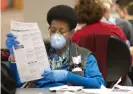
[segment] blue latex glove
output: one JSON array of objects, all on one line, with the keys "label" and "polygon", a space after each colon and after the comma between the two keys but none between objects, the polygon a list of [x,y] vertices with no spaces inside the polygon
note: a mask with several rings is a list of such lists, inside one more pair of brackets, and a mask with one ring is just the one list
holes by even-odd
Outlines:
[{"label": "blue latex glove", "polygon": [[6,46],[10,52],[10,55],[14,55],[13,48],[14,47],[12,46],[17,47],[19,43],[20,42],[16,41],[16,37],[14,35],[10,33],[11,34],[7,34]]},{"label": "blue latex glove", "polygon": [[45,70],[43,74],[42,75],[45,79],[52,80],[50,81],[57,82],[66,81],[68,72],[65,70]]}]

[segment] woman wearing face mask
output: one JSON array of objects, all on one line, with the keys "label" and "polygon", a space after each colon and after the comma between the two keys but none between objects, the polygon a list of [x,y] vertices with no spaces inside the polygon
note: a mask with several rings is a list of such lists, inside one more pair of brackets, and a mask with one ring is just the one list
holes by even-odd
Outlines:
[{"label": "woman wearing face mask", "polygon": [[[76,45],[71,42],[71,36],[72,30],[76,27],[77,23],[77,16],[74,10],[68,6],[64,5],[59,5],[50,9],[47,15],[47,20],[50,26],[49,30],[50,32],[50,47],[48,47],[47,51],[48,53],[49,61],[51,69],[49,70],[44,70],[44,73],[42,74],[43,78],[37,81],[36,80],[35,87],[38,88],[46,88],[55,86],[59,86],[69,84],[78,86],[82,86],[86,88],[100,88],[102,84],[103,86],[104,84],[104,80],[100,72],[98,67],[97,62],[92,53],[86,49],[80,47]],[[22,84],[20,81],[18,73],[16,68],[16,64],[12,62],[14,62],[13,55],[12,46],[17,46],[19,43],[15,40],[15,36],[11,34],[8,34],[6,44],[8,49],[10,50],[11,56],[9,63],[9,67],[14,75],[18,83],[18,87],[22,86]],[[78,74],[72,71],[74,67],[73,63],[79,62],[81,64],[77,64],[80,68],[79,67],[80,71],[82,70],[81,74]]]}]

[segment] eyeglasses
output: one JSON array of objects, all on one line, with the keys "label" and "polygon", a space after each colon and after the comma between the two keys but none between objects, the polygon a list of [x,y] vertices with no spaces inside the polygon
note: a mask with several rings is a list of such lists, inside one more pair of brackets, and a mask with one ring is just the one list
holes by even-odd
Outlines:
[{"label": "eyeglasses", "polygon": [[61,27],[58,29],[55,27],[50,27],[49,29],[51,33],[57,33],[64,34],[69,32],[69,30],[63,27]]}]

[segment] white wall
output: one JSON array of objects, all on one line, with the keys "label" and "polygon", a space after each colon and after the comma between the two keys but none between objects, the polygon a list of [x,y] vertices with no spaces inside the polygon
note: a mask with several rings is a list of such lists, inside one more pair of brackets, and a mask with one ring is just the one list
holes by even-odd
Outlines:
[{"label": "white wall", "polygon": [[6,34],[10,32],[10,22],[11,20],[18,21],[23,21],[24,20],[23,17],[23,11],[18,9],[9,9],[1,13],[1,32],[0,30],[1,34],[1,35],[0,39],[1,37],[0,45],[1,43],[1,48],[6,48],[5,41],[6,43]]},{"label": "white wall", "polygon": [[47,39],[48,37],[48,27],[46,19],[47,13],[50,8],[56,5],[63,4],[68,5],[73,7],[75,3],[74,1],[76,0],[24,0],[24,17],[25,21],[32,22],[37,22],[39,25],[40,29],[42,32],[44,39]]}]

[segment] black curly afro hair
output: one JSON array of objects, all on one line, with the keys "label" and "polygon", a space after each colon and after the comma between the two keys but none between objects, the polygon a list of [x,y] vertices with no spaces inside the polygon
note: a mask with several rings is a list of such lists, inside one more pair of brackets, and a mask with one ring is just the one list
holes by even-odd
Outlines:
[{"label": "black curly afro hair", "polygon": [[50,23],[54,20],[62,20],[68,23],[69,27],[70,27],[70,31],[71,31],[76,27],[77,23],[77,15],[75,11],[75,10],[68,6],[64,5],[59,5],[52,7],[48,12],[47,17],[47,21],[50,26],[52,24]]}]

